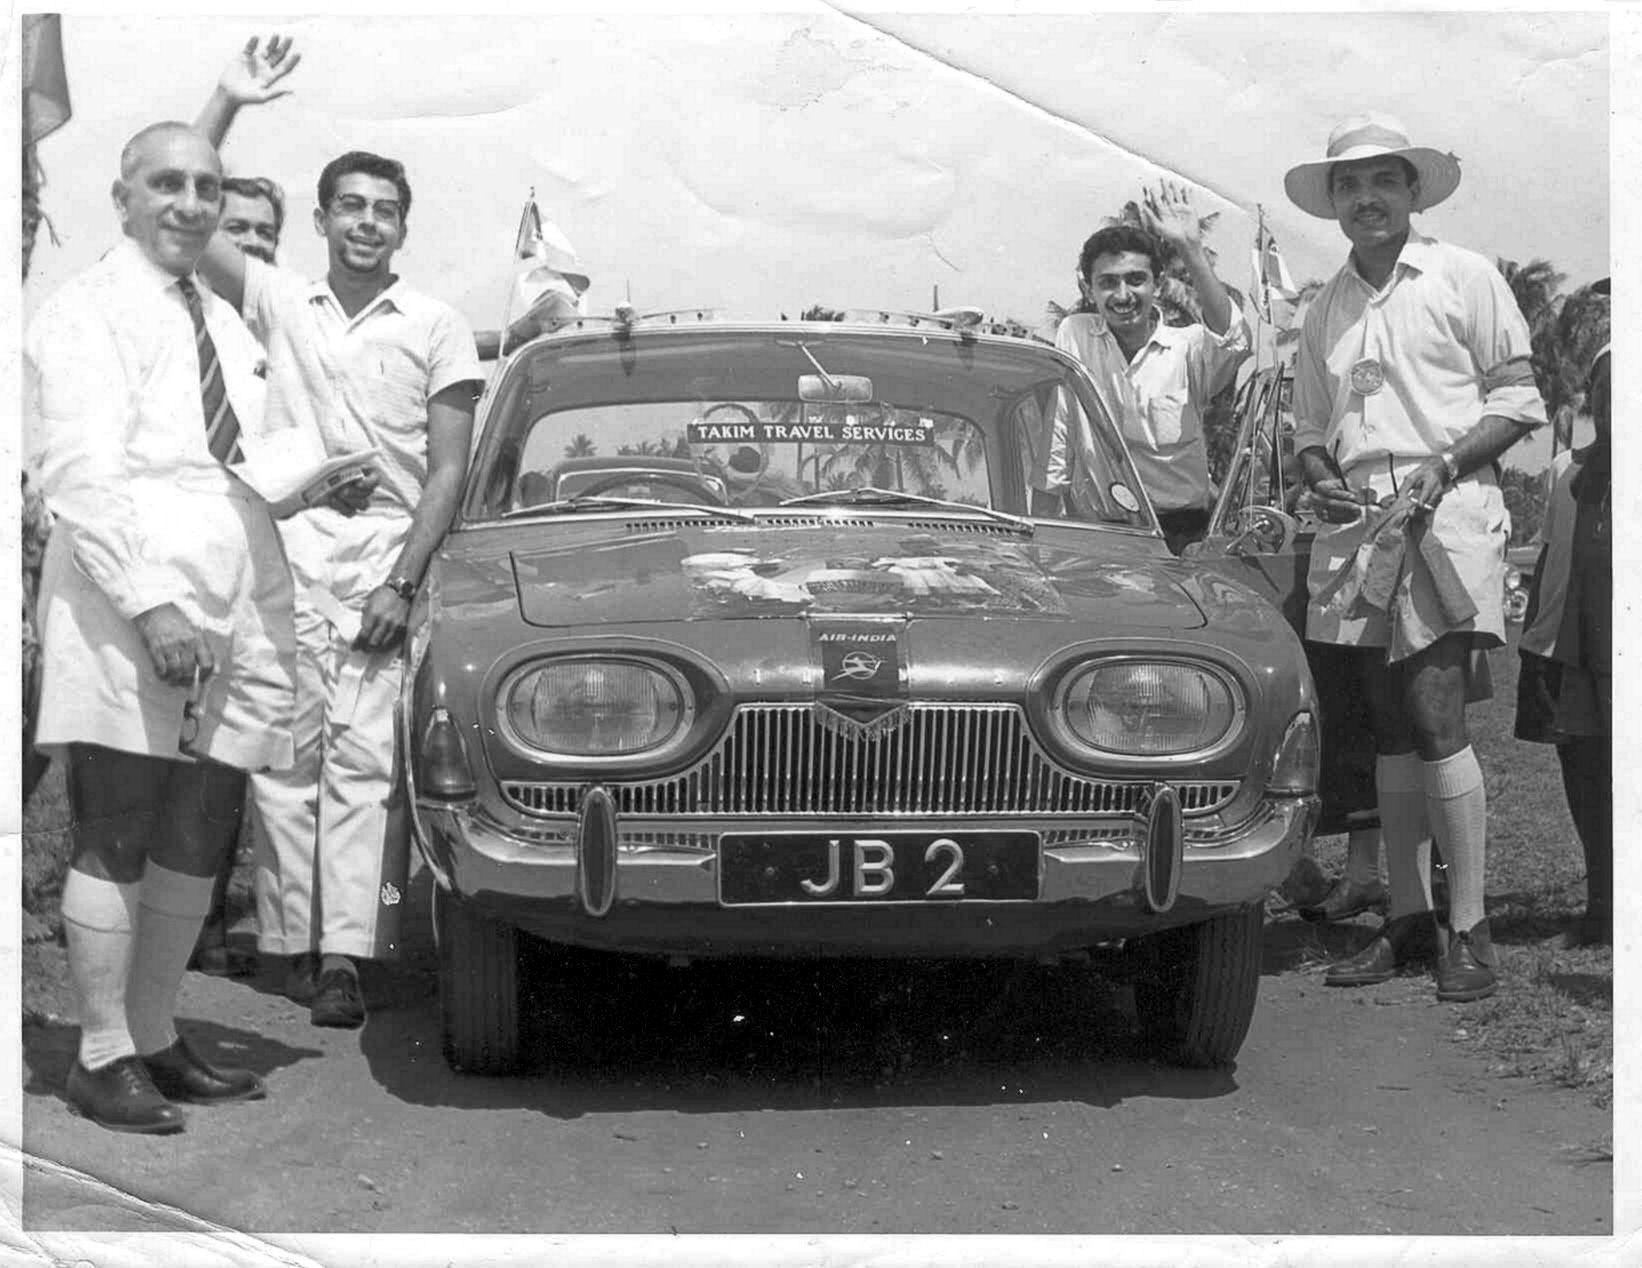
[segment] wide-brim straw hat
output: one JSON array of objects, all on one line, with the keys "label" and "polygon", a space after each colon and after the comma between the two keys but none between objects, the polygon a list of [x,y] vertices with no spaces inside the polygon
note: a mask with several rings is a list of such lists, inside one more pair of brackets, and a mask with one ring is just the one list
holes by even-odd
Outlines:
[{"label": "wide-brim straw hat", "polygon": [[1339,123],[1329,135],[1324,158],[1296,165],[1285,174],[1285,192],[1296,205],[1313,216],[1333,220],[1336,216],[1329,188],[1329,172],[1338,163],[1385,156],[1398,156],[1408,161],[1417,173],[1419,192],[1411,210],[1424,211],[1446,200],[1457,189],[1461,178],[1459,162],[1453,154],[1411,144],[1404,126],[1396,119],[1380,112],[1353,115]]}]

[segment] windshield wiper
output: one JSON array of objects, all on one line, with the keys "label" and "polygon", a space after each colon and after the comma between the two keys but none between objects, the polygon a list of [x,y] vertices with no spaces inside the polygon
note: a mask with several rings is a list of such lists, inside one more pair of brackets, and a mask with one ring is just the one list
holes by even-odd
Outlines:
[{"label": "windshield wiper", "polygon": [[900,490],[885,489],[874,486],[820,491],[783,500],[778,506],[789,507],[810,504],[866,504],[884,506],[899,504],[928,505],[950,510],[983,515],[996,522],[1007,524],[1028,535],[1035,534],[1035,526],[1030,520],[985,506],[947,500]]},{"label": "windshield wiper", "polygon": [[556,515],[594,509],[688,510],[755,524],[758,517],[745,510],[709,504],[685,503],[635,498],[615,498],[600,496],[579,496],[526,507],[519,507],[503,512],[499,518],[508,519],[541,515]]}]

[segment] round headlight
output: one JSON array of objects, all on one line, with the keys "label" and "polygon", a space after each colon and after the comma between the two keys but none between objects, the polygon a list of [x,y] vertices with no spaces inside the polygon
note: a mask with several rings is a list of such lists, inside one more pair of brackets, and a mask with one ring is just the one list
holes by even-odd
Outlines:
[{"label": "round headlight", "polygon": [[1114,754],[1138,756],[1168,756],[1195,752],[1212,747],[1227,736],[1238,716],[1238,701],[1231,686],[1216,673],[1179,662],[1110,661],[1097,663],[1071,676],[1059,696],[1059,713],[1072,738],[1091,748]]},{"label": "round headlight", "polygon": [[687,687],[675,675],[643,662],[602,659],[560,659],[530,669],[516,676],[505,689],[502,710],[510,731],[526,746],[557,755],[580,757],[616,757],[642,753],[665,745],[688,724],[693,710]]}]

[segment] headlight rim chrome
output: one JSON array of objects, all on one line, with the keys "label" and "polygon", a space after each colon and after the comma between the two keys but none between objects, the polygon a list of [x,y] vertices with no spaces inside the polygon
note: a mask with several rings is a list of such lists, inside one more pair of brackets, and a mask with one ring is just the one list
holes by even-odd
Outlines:
[{"label": "headlight rim chrome", "polygon": [[[1080,757],[1105,763],[1162,766],[1194,764],[1217,757],[1237,745],[1246,735],[1250,699],[1236,675],[1219,664],[1182,655],[1129,652],[1094,655],[1074,662],[1060,671],[1046,712],[1057,743]],[[1150,753],[1104,748],[1090,743],[1078,734],[1069,721],[1067,703],[1074,684],[1103,667],[1122,664],[1177,666],[1203,674],[1219,683],[1230,701],[1230,719],[1224,732],[1210,744],[1176,753]]]},{"label": "headlight rim chrome", "polygon": [[[533,763],[605,769],[650,765],[665,760],[690,744],[700,707],[691,679],[675,665],[661,659],[638,654],[593,652],[583,649],[552,655],[532,657],[510,669],[496,686],[490,706],[497,734],[509,749]],[[508,714],[513,692],[521,680],[550,666],[579,663],[634,666],[664,677],[680,699],[679,717],[671,734],[659,744],[621,754],[580,754],[542,747],[518,732]]]}]

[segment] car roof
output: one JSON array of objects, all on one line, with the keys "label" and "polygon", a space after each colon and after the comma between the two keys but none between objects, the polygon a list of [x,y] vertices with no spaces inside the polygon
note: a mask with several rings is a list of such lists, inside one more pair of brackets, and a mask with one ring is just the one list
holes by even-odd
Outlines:
[{"label": "car roof", "polygon": [[824,334],[894,333],[922,337],[942,337],[959,341],[1053,347],[1053,342],[1019,321],[985,319],[977,321],[931,313],[919,313],[888,309],[842,309],[836,318],[819,320],[757,319],[725,316],[715,309],[700,308],[634,315],[629,322],[616,315],[585,315],[564,322],[513,350],[508,359],[541,345],[607,337],[626,331],[647,336],[660,331],[746,333],[786,332]]}]

